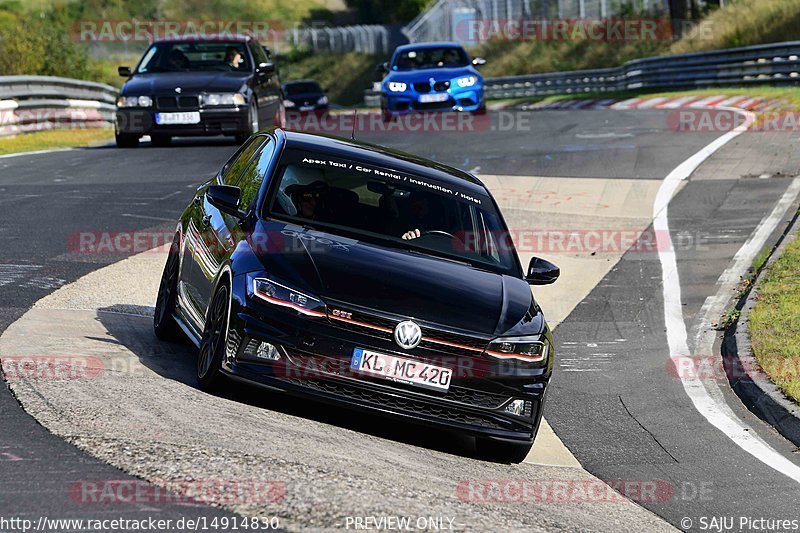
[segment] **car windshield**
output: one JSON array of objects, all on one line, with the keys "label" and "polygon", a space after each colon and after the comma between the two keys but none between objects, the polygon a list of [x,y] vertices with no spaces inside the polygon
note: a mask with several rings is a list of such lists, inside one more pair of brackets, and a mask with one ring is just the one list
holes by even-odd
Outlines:
[{"label": "car windshield", "polygon": [[295,82],[293,83],[287,83],[284,88],[287,96],[293,96],[301,94],[322,93],[323,91],[317,82]]},{"label": "car windshield", "polygon": [[144,55],[137,69],[137,73],[192,71],[226,71],[243,72],[251,70],[245,43],[233,41],[211,41],[207,42],[197,41],[188,42],[172,42],[156,43],[150,47]]},{"label": "car windshield", "polygon": [[419,69],[464,67],[469,65],[469,59],[462,47],[443,47],[423,48],[407,50],[398,53],[393,64],[393,69],[403,71]]},{"label": "car windshield", "polygon": [[379,240],[384,244],[459,261],[481,268],[516,275],[519,268],[514,249],[505,227],[488,195],[437,181],[428,177],[412,175],[391,169],[378,167],[367,163],[298,150],[290,149],[283,153],[277,175],[281,177],[267,205],[271,216],[320,229],[341,230],[371,240]]}]

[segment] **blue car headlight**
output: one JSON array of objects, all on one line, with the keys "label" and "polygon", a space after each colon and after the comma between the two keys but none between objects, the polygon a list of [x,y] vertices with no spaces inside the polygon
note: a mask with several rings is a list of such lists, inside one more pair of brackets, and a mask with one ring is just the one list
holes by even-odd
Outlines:
[{"label": "blue car headlight", "polygon": [[323,317],[327,316],[327,311],[325,303],[320,299],[295,289],[287,285],[266,277],[260,276],[252,279],[254,296],[270,304],[294,310],[301,314],[312,317]]},{"label": "blue car headlight", "polygon": [[389,82],[387,85],[388,90],[391,92],[403,92],[407,90],[408,86],[406,83],[402,82]]},{"label": "blue car headlight", "polygon": [[456,80],[457,84],[460,88],[466,88],[474,86],[478,82],[479,78],[477,76],[472,75],[468,76],[462,77]]}]

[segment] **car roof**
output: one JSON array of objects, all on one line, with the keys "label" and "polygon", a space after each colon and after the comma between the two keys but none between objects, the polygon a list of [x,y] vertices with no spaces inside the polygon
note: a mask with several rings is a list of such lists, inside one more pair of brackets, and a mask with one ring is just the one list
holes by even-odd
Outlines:
[{"label": "car roof", "polygon": [[434,179],[440,183],[450,185],[486,196],[489,192],[480,180],[467,172],[428,159],[374,144],[323,134],[279,130],[285,135],[286,147],[306,150],[333,156],[353,159],[410,174]]},{"label": "car roof", "polygon": [[401,52],[409,50],[415,50],[427,48],[455,47],[459,48],[463,48],[461,44],[456,42],[425,42],[421,43],[417,43],[398,46],[396,49],[396,52]]},{"label": "car roof", "polygon": [[251,36],[240,34],[210,34],[206,35],[188,35],[155,40],[156,43],[185,42],[218,42],[222,41],[235,42],[249,42],[254,40]]}]

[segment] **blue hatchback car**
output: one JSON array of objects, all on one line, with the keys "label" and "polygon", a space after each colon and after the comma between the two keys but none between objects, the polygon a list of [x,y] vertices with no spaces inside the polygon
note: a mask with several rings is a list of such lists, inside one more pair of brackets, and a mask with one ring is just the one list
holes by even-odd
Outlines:
[{"label": "blue hatchback car", "polygon": [[390,62],[382,64],[381,68],[386,75],[381,84],[381,105],[384,118],[389,119],[394,115],[413,112],[444,111],[485,112],[485,104],[483,91],[483,78],[475,67],[486,63],[482,58],[471,59],[462,46],[458,43],[434,42],[432,43],[419,43],[401,46],[396,49]]}]

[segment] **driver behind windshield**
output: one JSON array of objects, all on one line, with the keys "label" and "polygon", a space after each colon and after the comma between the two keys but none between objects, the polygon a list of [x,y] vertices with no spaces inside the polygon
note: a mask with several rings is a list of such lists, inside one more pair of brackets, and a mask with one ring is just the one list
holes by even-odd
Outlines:
[{"label": "driver behind windshield", "polygon": [[414,226],[402,234],[402,239],[407,240],[411,240],[419,237],[424,233],[430,231],[444,231],[444,226],[441,210],[437,210],[431,203],[431,199],[426,195],[418,193],[412,193],[409,206],[409,213],[412,219],[410,222]]},{"label": "driver behind windshield", "polygon": [[225,63],[229,66],[234,69],[239,69],[241,64],[243,60],[241,53],[237,47],[233,46],[228,46],[226,50]]}]

